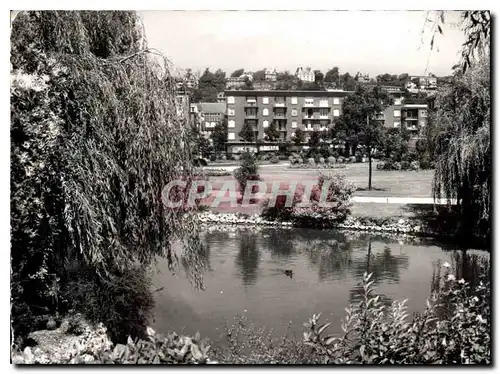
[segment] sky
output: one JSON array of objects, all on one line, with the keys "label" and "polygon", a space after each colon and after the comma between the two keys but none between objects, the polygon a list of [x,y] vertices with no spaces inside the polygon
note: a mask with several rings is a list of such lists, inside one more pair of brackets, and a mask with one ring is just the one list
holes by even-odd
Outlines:
[{"label": "sky", "polygon": [[347,71],[353,75],[360,71],[373,77],[382,73],[419,75],[431,72],[439,76],[451,74],[451,69],[459,60],[459,53],[464,37],[458,25],[459,13],[447,11],[442,35],[437,33],[432,51],[430,45],[432,23],[425,23],[426,16],[434,19],[436,14],[419,11],[214,11],[141,11],[149,47],[159,49],[171,60],[177,69],[191,68],[195,71],[209,68],[213,71],[220,68],[229,73],[240,68],[251,71],[272,67],[294,73],[298,65],[307,66],[325,72],[332,67],[338,66],[341,74]]}]

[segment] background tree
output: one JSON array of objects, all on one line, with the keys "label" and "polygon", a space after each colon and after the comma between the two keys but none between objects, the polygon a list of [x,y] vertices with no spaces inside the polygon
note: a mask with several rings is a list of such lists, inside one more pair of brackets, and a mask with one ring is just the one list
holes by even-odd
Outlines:
[{"label": "background tree", "polygon": [[342,74],[339,78],[340,84],[343,89],[347,91],[354,91],[356,87],[356,82],[352,76],[347,72],[348,73]]},{"label": "background tree", "polygon": [[246,121],[243,125],[242,129],[238,134],[238,135],[243,141],[248,142],[254,142],[256,137],[252,126],[247,122]]},{"label": "background tree", "polygon": [[384,153],[385,157],[390,158],[392,161],[401,162],[408,153],[409,149],[410,132],[403,126],[400,128],[392,128],[386,129],[383,138],[383,142],[381,146]]},{"label": "background tree", "polygon": [[291,90],[296,89],[299,81],[294,75],[292,75],[287,71],[283,72],[281,72],[277,74],[276,86],[275,87],[279,90]]},{"label": "background tree", "polygon": [[194,90],[192,98],[192,102],[217,102],[217,94],[225,89],[225,73],[219,68],[214,74],[207,68],[204,72],[200,78],[198,82],[198,88]]},{"label": "background tree", "polygon": [[247,75],[244,80],[244,87],[243,85],[242,89],[249,90],[254,90],[254,87],[252,81]]},{"label": "background tree", "polygon": [[324,77],[323,82],[326,86],[328,84],[329,86],[338,87],[340,84],[339,70],[338,67],[333,67],[332,69],[328,70]]},{"label": "background tree", "polygon": [[211,137],[215,151],[218,152],[225,152],[226,148],[228,133],[228,123],[227,116],[225,116],[222,122],[217,124],[212,132]]},{"label": "background tree", "polygon": [[381,144],[383,133],[383,122],[375,119],[377,114],[381,113],[390,105],[392,100],[388,94],[383,91],[377,86],[372,89],[368,90],[361,86],[357,86],[355,92],[344,99],[342,107],[342,115],[338,121],[338,125],[342,130],[346,137],[359,144],[364,146],[367,152],[369,167],[369,172],[368,189],[372,189],[372,157],[374,149]]},{"label": "background tree", "polygon": [[293,142],[297,145],[303,144],[305,141],[305,135],[303,130],[299,128],[295,131],[295,135],[293,139]]},{"label": "background tree", "polygon": [[239,77],[244,74],[244,70],[243,68],[235,70],[233,73],[232,72],[230,76],[233,77]]},{"label": "background tree", "polygon": [[315,83],[320,87],[324,86],[323,85],[324,75],[320,70],[314,70],[315,78]]},{"label": "background tree", "polygon": [[259,70],[253,73],[253,81],[256,82],[261,82],[265,81],[265,69],[261,69],[263,70]]},{"label": "background tree", "polygon": [[271,122],[268,128],[266,129],[265,134],[267,136],[267,140],[271,142],[274,142],[278,140],[280,135],[279,131],[277,129],[276,125],[274,121],[271,121]]}]

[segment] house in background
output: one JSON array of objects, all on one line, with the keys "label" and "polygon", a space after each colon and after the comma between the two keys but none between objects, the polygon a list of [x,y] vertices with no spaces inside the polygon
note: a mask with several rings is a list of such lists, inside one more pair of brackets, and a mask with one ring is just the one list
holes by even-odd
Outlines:
[{"label": "house in background", "polygon": [[217,95],[217,102],[220,103],[225,103],[226,101],[225,95],[224,92],[219,92]]},{"label": "house in background", "polygon": [[296,71],[295,75],[302,81],[309,82],[314,82],[315,80],[315,75],[313,71],[312,71],[310,67],[303,68],[302,66],[299,66]]},{"label": "house in background", "polygon": [[217,125],[222,123],[226,114],[226,103],[198,103],[198,111],[202,119],[200,131],[208,138],[214,130]]},{"label": "house in background", "polygon": [[265,73],[265,79],[266,81],[275,82],[277,78],[277,72],[275,68],[274,67],[272,68],[266,68]]}]

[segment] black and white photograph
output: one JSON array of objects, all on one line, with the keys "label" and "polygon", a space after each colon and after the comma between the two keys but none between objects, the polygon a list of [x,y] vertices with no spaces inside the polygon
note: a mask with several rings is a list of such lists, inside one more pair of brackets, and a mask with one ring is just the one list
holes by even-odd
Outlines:
[{"label": "black and white photograph", "polygon": [[475,365],[492,366],[492,308],[493,188],[492,95],[492,10],[455,10],[211,9],[206,6],[196,10],[10,10],[10,141],[4,147],[10,178],[5,215],[9,214],[10,290],[10,366],[29,365],[173,364],[178,365]]}]

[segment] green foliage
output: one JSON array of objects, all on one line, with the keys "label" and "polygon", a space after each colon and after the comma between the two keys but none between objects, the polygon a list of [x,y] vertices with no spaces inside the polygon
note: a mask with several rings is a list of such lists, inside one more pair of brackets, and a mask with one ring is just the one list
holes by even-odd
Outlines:
[{"label": "green foliage", "polygon": [[238,135],[243,141],[250,142],[255,142],[256,138],[256,136],[254,132],[254,130],[251,124],[245,121],[242,127],[242,129],[238,134]]},{"label": "green foliage", "polygon": [[13,363],[18,364],[203,364],[212,363],[209,358],[210,345],[200,339],[199,332],[195,337],[181,336],[173,332],[166,335],[158,334],[152,329],[148,327],[146,336],[142,339],[133,339],[129,337],[125,344],[119,344],[113,345],[106,337],[106,329],[101,325],[96,328],[87,327],[83,334],[73,346],[57,355],[44,352],[40,349],[27,347],[23,352],[16,352],[13,356]]},{"label": "green foliage", "polygon": [[212,138],[214,148],[217,152],[226,151],[227,138],[228,126],[227,116],[225,116],[222,122],[223,123],[217,123],[211,135],[211,140]]},{"label": "green foliage", "polygon": [[233,73],[232,72],[230,76],[233,77],[239,77],[244,74],[244,70],[243,68],[235,70]]},{"label": "green foliage", "polygon": [[341,364],[350,363],[375,364],[491,364],[491,337],[490,294],[489,279],[483,269],[481,278],[474,287],[463,279],[458,280],[449,271],[445,271],[440,289],[432,294],[423,313],[417,315],[409,321],[405,301],[395,301],[388,307],[382,303],[379,296],[375,296],[371,274],[365,274],[363,282],[363,296],[362,300],[346,309],[347,314],[342,324],[343,335],[339,336],[326,335],[326,331],[330,323],[318,325],[320,315],[314,315],[306,325],[310,331],[304,333],[304,341],[324,357],[324,362]]},{"label": "green foliage", "polygon": [[295,138],[294,136],[293,141],[296,145],[300,145],[305,142],[305,135],[303,130],[299,128],[295,132]]},{"label": "green foliage", "polygon": [[[165,255],[172,266],[177,258],[170,248],[170,241],[174,234],[189,242],[184,253],[196,269],[197,246],[194,215],[164,210],[161,198],[162,187],[171,179],[192,177],[192,166],[189,133],[185,118],[177,115],[174,82],[169,73],[167,60],[152,57],[143,38],[140,21],[134,12],[61,12],[43,11],[21,13],[12,24],[11,139],[11,206],[12,248],[11,253],[14,326],[27,323],[16,306],[28,305],[28,314],[39,313],[36,306],[48,307],[52,312],[59,307],[58,293],[64,281],[66,269],[72,264],[90,267],[104,277],[116,271],[125,271],[137,262],[147,263],[157,255]],[[201,280],[194,270],[196,283]]]},{"label": "green foliage", "polygon": [[226,320],[225,335],[227,339],[227,346],[224,348],[214,348],[214,358],[222,364],[309,364],[320,363],[320,357],[312,352],[311,349],[295,339],[289,337],[289,328],[285,335],[280,339],[272,337],[272,330],[267,330],[264,328],[260,328],[243,316],[236,316],[233,323],[229,324]]},{"label": "green foliage", "polygon": [[234,171],[234,176],[238,183],[239,191],[242,193],[244,193],[248,180],[256,181],[260,180],[258,169],[259,169],[257,161],[255,155],[249,152],[242,153],[242,159],[241,166]]},{"label": "green foliage", "polygon": [[194,90],[192,98],[192,102],[217,102],[217,97],[218,93],[224,91],[226,83],[226,73],[219,69],[213,73],[207,68],[204,72],[200,78],[198,82],[198,88]]},{"label": "green foliage", "polygon": [[271,142],[274,142],[279,139],[280,133],[277,129],[276,124],[274,121],[271,121],[268,128],[266,129],[265,134],[267,136],[267,140]]},{"label": "green foliage", "polygon": [[402,127],[403,128],[391,128],[386,130],[384,135],[382,139],[382,145],[384,154],[386,158],[390,158],[391,160],[401,162],[404,157],[408,156],[409,150],[409,146],[410,134],[406,129]]},{"label": "green foliage", "polygon": [[440,90],[436,99],[436,110],[433,114],[433,119],[437,127],[434,143],[436,144],[434,157],[436,170],[434,177],[433,189],[435,197],[456,198],[461,217],[461,223],[457,229],[457,233],[466,236],[472,235],[485,238],[491,235],[492,152],[490,131],[491,123],[490,65],[489,58],[485,56],[464,74],[458,73],[455,77],[453,84]]}]

